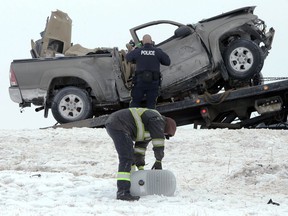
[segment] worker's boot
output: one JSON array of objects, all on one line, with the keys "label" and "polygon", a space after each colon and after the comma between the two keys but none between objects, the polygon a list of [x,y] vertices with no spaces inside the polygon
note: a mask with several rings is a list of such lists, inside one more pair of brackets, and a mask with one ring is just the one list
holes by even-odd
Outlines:
[{"label": "worker's boot", "polygon": [[129,193],[131,192],[123,191],[119,191],[118,190],[116,199],[126,201],[137,201],[141,198],[138,196],[133,196]]}]

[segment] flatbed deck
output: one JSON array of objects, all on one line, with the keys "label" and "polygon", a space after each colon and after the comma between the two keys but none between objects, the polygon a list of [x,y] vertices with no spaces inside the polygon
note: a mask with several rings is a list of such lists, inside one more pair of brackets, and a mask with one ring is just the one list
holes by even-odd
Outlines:
[{"label": "flatbed deck", "polygon": [[[181,101],[172,102],[158,105],[157,110],[162,114],[174,118],[177,123],[177,126],[187,125],[189,124],[200,125],[205,128],[225,128],[238,129],[243,127],[248,128],[255,128],[257,124],[266,123],[269,121],[277,121],[276,117],[282,116],[282,121],[287,121],[288,86],[288,79],[267,84],[227,91],[212,95],[210,94],[196,95]],[[99,117],[58,125],[51,126],[54,128],[90,127],[91,128],[104,127],[105,122],[109,115],[105,115]],[[261,106],[267,106],[269,109],[265,112],[251,117],[251,113],[258,111],[257,108],[259,102]],[[281,102],[281,110],[278,109]],[[277,101],[273,106],[274,100]],[[277,104],[277,110],[275,108]]]}]

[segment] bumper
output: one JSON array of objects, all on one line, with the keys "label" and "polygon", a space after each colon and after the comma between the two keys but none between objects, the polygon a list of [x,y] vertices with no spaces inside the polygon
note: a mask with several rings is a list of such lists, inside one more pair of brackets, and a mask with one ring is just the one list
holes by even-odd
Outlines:
[{"label": "bumper", "polygon": [[268,50],[272,49],[271,48],[271,47],[273,40],[275,32],[276,31],[272,28],[270,28],[268,32],[265,34],[265,38],[266,38],[264,42],[265,45]]},{"label": "bumper", "polygon": [[23,102],[20,90],[18,87],[9,87],[9,94],[12,101],[16,103],[20,103],[19,104]]},{"label": "bumper", "polygon": [[19,104],[22,108],[30,106],[33,104],[36,106],[41,106],[45,104],[45,99],[47,95],[47,90],[35,89],[24,89],[26,90],[21,89],[18,87],[9,87],[9,91],[10,97],[12,101]]}]

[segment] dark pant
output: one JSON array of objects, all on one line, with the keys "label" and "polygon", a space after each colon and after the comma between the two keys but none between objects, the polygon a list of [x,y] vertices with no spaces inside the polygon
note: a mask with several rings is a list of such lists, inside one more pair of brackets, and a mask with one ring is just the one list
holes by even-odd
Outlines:
[{"label": "dark pant", "polygon": [[141,82],[141,79],[134,84],[134,85],[131,92],[131,98],[130,107],[141,107],[141,103],[142,101],[145,97],[146,95],[146,107],[151,109],[155,109],[159,90],[159,81],[153,81],[149,83]]},{"label": "dark pant", "polygon": [[[118,154],[119,161],[118,172],[130,172],[133,161],[134,149],[133,147],[134,145],[133,141],[130,136],[122,131],[113,129],[114,128],[109,127],[109,123],[106,127],[107,132],[112,139],[114,143],[116,150]],[[131,184],[130,181],[122,180],[117,180],[117,184],[118,192],[121,191],[125,191],[129,193]]]}]

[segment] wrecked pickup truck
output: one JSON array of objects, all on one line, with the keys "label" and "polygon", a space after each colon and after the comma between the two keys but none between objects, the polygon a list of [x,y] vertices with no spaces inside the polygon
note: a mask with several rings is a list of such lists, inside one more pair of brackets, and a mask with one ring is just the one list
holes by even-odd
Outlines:
[{"label": "wrecked pickup truck", "polygon": [[[10,69],[10,85],[9,90],[10,98],[22,108],[28,107],[32,104],[37,106],[36,111],[44,110],[44,117],[47,117],[50,108],[55,119],[60,123],[66,123],[111,113],[129,106],[131,83],[134,71],[134,65],[125,61],[126,50],[120,50],[116,47],[112,48],[103,48],[87,49],[78,44],[74,45],[71,42],[71,25],[72,21],[66,13],[58,10],[51,14],[47,19],[45,30],[41,34],[41,38],[35,42],[31,41],[31,51],[32,59],[13,60]],[[160,95],[158,99],[158,105],[179,101],[206,93],[215,94],[222,90],[236,89],[261,84],[261,70],[271,47],[274,35],[274,28],[266,29],[266,24],[254,14],[255,6],[241,8],[210,18],[202,20],[195,24],[185,25],[177,22],[165,20],[153,21],[130,29],[133,44],[141,44],[141,39],[144,34],[151,34],[155,41],[155,45],[165,51],[172,58],[170,67],[161,66],[162,80]],[[155,40],[157,33],[161,32],[161,39]],[[165,30],[160,29],[163,25]]]}]

